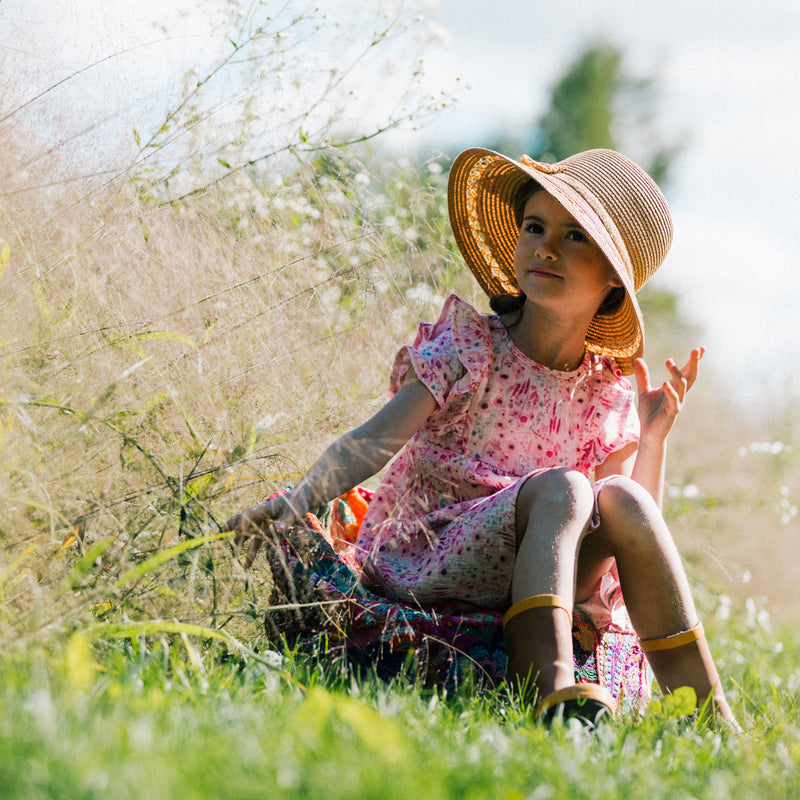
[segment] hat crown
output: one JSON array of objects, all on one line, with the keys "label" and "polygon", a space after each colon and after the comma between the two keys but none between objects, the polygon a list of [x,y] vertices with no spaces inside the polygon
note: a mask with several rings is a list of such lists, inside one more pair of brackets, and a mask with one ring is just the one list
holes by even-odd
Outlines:
[{"label": "hat crown", "polygon": [[549,172],[569,181],[573,186],[590,204],[598,215],[612,222],[619,234],[631,267],[634,286],[637,291],[655,272],[663,262],[671,246],[673,231],[671,214],[665,198],[656,184],[642,168],[622,154],[606,149],[594,149],[577,154],[554,164]]}]

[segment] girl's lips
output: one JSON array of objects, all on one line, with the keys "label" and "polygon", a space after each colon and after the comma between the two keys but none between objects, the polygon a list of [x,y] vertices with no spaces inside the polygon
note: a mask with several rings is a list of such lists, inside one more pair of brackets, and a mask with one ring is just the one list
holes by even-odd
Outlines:
[{"label": "girl's lips", "polygon": [[552,278],[556,278],[560,277],[557,273],[551,270],[546,269],[537,267],[532,267],[529,271],[532,275],[541,277]]}]

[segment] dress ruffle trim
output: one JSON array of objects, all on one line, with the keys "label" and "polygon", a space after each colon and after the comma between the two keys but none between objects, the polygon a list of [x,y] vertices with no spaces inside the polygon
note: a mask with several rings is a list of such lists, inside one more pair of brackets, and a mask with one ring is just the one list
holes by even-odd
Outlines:
[{"label": "dress ruffle trim", "polygon": [[[490,327],[487,320],[468,304],[454,294],[447,297],[437,322],[420,324],[416,337],[412,345],[402,347],[395,358],[390,378],[390,397],[397,392],[405,379],[411,367],[433,395],[440,407],[443,407],[450,393],[463,394],[470,392],[485,376],[490,366],[492,355],[492,344]],[[436,341],[447,336],[451,338],[458,363],[446,361],[429,351],[435,348]]]}]

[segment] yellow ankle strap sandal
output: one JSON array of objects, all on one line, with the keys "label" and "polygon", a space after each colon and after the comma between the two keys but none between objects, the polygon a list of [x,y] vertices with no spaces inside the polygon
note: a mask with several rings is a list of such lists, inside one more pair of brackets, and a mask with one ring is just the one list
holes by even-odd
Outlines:
[{"label": "yellow ankle strap sandal", "polygon": [[704,629],[702,623],[698,622],[693,628],[673,635],[657,639],[639,640],[640,647],[645,653],[678,648],[692,643],[704,636]]},{"label": "yellow ankle strap sandal", "polygon": [[[598,684],[581,682],[555,691],[545,696],[539,703],[533,717],[548,726],[557,720],[561,721],[576,719],[588,728],[594,729],[601,722],[613,718],[616,710],[616,703],[610,692]],[[560,608],[568,615],[570,630],[572,625],[572,609],[560,596],[548,594],[530,596],[516,603],[508,610],[503,619],[503,629],[516,617],[529,610],[539,608]]]},{"label": "yellow ankle strap sandal", "polygon": [[514,604],[506,613],[503,618],[503,628],[505,628],[513,618],[526,611],[536,608],[546,608],[550,607],[563,609],[567,613],[571,625],[572,617],[572,610],[562,598],[556,595],[548,594],[541,594],[528,597]]}]

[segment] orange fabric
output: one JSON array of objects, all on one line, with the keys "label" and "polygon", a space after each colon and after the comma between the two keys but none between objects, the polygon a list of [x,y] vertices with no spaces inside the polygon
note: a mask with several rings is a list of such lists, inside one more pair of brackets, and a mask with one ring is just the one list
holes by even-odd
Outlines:
[{"label": "orange fabric", "polygon": [[369,503],[373,495],[372,491],[362,487],[355,487],[338,498],[333,503],[330,522],[330,532],[333,539],[350,544],[355,542]]}]

